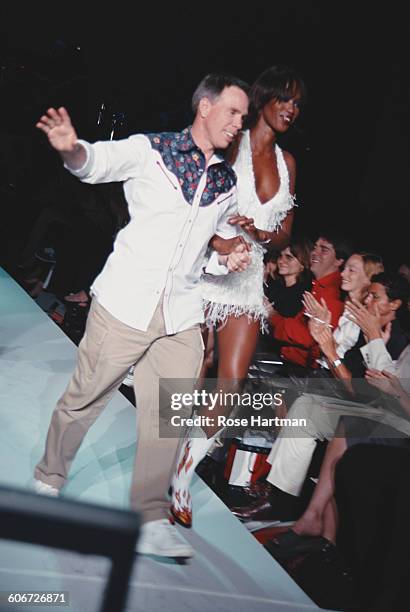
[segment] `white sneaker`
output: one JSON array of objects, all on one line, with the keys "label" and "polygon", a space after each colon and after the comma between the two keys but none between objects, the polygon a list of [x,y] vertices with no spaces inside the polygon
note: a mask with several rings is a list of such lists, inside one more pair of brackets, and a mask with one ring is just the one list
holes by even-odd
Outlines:
[{"label": "white sneaker", "polygon": [[40,480],[34,479],[33,486],[33,490],[38,494],[53,497],[58,497],[59,495],[59,489],[56,488],[43,482]]},{"label": "white sneaker", "polygon": [[168,557],[180,557],[189,558],[194,556],[194,551],[188,543],[179,533],[176,527],[170,523],[168,519],[159,519],[144,523],[141,528],[140,536],[136,546],[136,550],[138,554],[150,554]]}]

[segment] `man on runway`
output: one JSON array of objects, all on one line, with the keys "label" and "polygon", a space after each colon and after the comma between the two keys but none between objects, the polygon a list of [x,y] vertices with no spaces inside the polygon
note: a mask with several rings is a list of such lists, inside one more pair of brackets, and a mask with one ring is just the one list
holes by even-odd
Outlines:
[{"label": "man on runway", "polygon": [[[45,452],[35,471],[35,489],[40,493],[56,495],[64,484],[72,461],[85,435],[122,381],[131,365],[135,364],[134,387],[138,411],[138,441],[131,490],[131,507],[142,512],[143,525],[137,552],[175,557],[193,556],[193,550],[168,519],[169,502],[167,494],[179,438],[161,438],[159,434],[158,399],[158,379],[196,379],[204,356],[199,324],[203,319],[201,298],[198,285],[208,244],[214,233],[226,239],[236,238],[237,230],[227,220],[236,213],[236,176],[232,169],[215,151],[229,146],[240,129],[248,108],[247,85],[238,79],[222,75],[208,75],[200,83],[193,96],[194,123],[180,133],[136,134],[124,140],[92,143],[79,140],[66,109],[49,109],[36,124],[47,136],[51,145],[61,156],[66,167],[81,180],[90,183],[123,181],[131,219],[129,224],[117,234],[113,251],[91,289],[93,299],[84,336],[79,346],[77,366],[70,382],[54,411],[48,433]],[[246,246],[238,240],[231,241],[232,251],[223,257],[213,252],[205,270],[216,275],[246,269],[249,259]]]}]

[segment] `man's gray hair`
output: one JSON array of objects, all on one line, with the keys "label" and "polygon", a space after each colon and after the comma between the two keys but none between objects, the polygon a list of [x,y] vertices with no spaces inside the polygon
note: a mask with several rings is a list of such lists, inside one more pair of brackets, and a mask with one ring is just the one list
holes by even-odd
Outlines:
[{"label": "man's gray hair", "polygon": [[236,86],[244,91],[244,93],[248,94],[249,86],[245,81],[231,75],[219,74],[212,73],[204,77],[197,87],[192,98],[192,111],[196,114],[198,110],[200,99],[207,98],[213,103],[214,103],[226,87]]}]

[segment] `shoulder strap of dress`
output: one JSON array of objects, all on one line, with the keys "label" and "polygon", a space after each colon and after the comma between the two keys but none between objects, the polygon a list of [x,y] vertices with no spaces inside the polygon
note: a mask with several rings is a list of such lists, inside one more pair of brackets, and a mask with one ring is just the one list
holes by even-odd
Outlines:
[{"label": "shoulder strap of dress", "polygon": [[283,152],[279,145],[275,143],[275,150],[277,159],[277,163],[281,182],[284,182],[289,187],[289,174],[285,159],[284,158]]}]

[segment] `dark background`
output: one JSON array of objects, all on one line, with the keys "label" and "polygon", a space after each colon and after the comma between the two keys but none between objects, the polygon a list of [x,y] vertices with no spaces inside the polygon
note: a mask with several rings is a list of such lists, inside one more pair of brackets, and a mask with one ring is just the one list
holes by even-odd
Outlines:
[{"label": "dark background", "polygon": [[[407,175],[408,92],[407,85],[407,19],[403,4],[392,2],[379,6],[372,2],[343,3],[308,0],[290,2],[286,0],[243,4],[227,2],[212,3],[134,4],[133,14],[124,3],[96,7],[92,15],[75,12],[75,5],[55,4],[51,13],[42,3],[27,7],[18,3],[2,11],[0,30],[0,196],[2,200],[1,262],[16,257],[42,204],[38,196],[62,165],[50,149],[43,135],[33,127],[37,119],[50,105],[66,105],[81,136],[92,140],[109,137],[113,126],[115,139],[133,132],[180,129],[190,122],[189,100],[196,85],[208,71],[229,71],[251,82],[263,69],[276,63],[290,64],[300,72],[308,86],[308,103],[296,128],[280,142],[296,156],[298,164],[296,228],[313,236],[319,227],[329,223],[357,242],[359,247],[379,252],[394,266],[408,256],[409,225]],[[106,107],[96,125],[102,102]],[[82,8],[91,12],[88,2]]]}]

